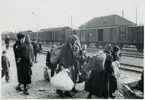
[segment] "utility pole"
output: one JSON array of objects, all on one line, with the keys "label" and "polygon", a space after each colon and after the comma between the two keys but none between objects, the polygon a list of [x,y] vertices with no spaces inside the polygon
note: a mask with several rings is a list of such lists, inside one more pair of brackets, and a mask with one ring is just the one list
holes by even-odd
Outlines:
[{"label": "utility pole", "polygon": [[37,30],[36,28],[37,33],[36,36],[38,40],[39,35],[38,37],[38,21],[36,17],[35,13],[32,12],[33,15],[35,16],[37,24],[37,28],[36,26]]},{"label": "utility pole", "polygon": [[136,18],[136,26],[137,24],[137,3],[135,6]]},{"label": "utility pole", "polygon": [[72,13],[71,16],[71,34],[73,34],[72,27],[73,29],[72,24]]}]

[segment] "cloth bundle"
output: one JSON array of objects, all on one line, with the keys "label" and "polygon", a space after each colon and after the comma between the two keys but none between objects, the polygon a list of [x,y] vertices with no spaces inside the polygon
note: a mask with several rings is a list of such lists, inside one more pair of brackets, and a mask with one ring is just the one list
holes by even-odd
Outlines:
[{"label": "cloth bundle", "polygon": [[55,75],[50,79],[50,83],[54,88],[65,91],[69,91],[72,90],[73,86],[74,88],[74,83],[73,82],[69,76],[68,74],[68,70],[65,69],[65,70],[60,71],[59,73]]},{"label": "cloth bundle", "polygon": [[57,47],[59,48],[55,48],[51,53],[51,54],[50,58],[51,64],[57,64],[60,57],[61,49],[61,47]]}]

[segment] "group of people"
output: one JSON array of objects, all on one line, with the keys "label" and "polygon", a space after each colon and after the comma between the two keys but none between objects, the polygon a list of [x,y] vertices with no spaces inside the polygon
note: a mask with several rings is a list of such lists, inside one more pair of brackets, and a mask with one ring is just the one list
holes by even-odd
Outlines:
[{"label": "group of people", "polygon": [[[69,97],[74,98],[76,93],[79,91],[76,88],[76,84],[82,82],[83,82],[80,77],[82,67],[84,63],[87,63],[91,71],[90,70],[90,75],[88,79],[85,82],[84,90],[89,93],[87,97],[87,98],[91,98],[93,94],[94,95],[100,98],[107,98],[111,97],[112,98],[116,98],[113,94],[117,88],[117,80],[113,73],[114,71],[112,64],[115,61],[119,61],[119,60],[121,56],[120,49],[117,45],[113,47],[111,45],[107,45],[103,51],[99,50],[98,49],[93,57],[87,57],[86,52],[86,45],[81,46],[79,38],[74,34],[72,34],[63,45],[62,45],[59,59],[57,63],[53,64],[50,59],[51,57],[51,52],[58,46],[54,45],[53,44],[51,51],[48,51],[46,58],[46,65],[50,70],[51,68],[51,77],[58,73],[62,70],[66,69],[70,70],[68,74],[75,85],[71,91],[56,90],[56,93],[60,95],[61,98]],[[33,66],[33,62],[37,62],[37,53],[39,52],[36,39],[34,39],[32,43],[31,41],[28,34],[24,34],[21,33],[17,34],[17,38],[18,38],[16,42],[13,46],[17,70],[18,80],[18,85],[15,90],[22,91],[25,95],[29,95],[28,90],[28,86],[31,82],[31,78],[32,72],[31,67]],[[6,81],[9,81],[9,77],[5,70],[3,70],[2,76],[3,78],[4,74],[3,73],[6,73]],[[3,52],[3,58],[1,59],[6,59],[8,58],[4,56],[6,52]],[[40,43],[40,47],[42,51],[42,46]],[[10,65],[8,62],[7,64],[8,68]],[[22,90],[21,85],[23,85],[23,89]],[[2,65],[6,65],[4,62]]]},{"label": "group of people", "polygon": [[[111,45],[107,45],[104,51],[98,51],[95,53],[103,53],[106,57],[103,59],[99,59],[95,56],[90,59],[91,60],[86,62],[90,64],[88,64],[91,69],[91,72],[90,77],[85,83],[85,91],[89,92],[89,94],[87,98],[91,98],[93,94],[99,97],[107,98],[112,97],[110,98],[115,98],[115,96],[113,94],[117,88],[117,81],[115,77],[115,76],[112,75],[113,71],[112,64],[113,61],[119,61],[119,59],[121,56],[120,52],[120,48],[117,46],[112,47]],[[50,57],[50,55],[53,50],[53,49],[49,52],[47,53],[46,62],[46,66],[48,66],[51,70],[51,77],[53,77],[55,72],[57,73],[62,70],[65,69],[69,69],[69,75],[72,80],[76,86],[76,83],[84,82],[79,78],[81,71],[81,67],[88,58],[86,55],[86,50],[85,52],[86,46],[87,45],[84,45],[81,47],[79,39],[75,34],[72,34],[68,39],[66,43],[62,46],[59,60],[57,64],[51,64]],[[60,95],[62,98],[69,97],[75,97],[74,92],[75,93],[79,92],[78,91],[74,85],[74,88],[70,91],[68,91],[56,90],[56,93]],[[55,48],[56,48],[56,46],[52,47]],[[99,69],[102,68],[104,69]],[[73,91],[74,93],[72,93]]]}]

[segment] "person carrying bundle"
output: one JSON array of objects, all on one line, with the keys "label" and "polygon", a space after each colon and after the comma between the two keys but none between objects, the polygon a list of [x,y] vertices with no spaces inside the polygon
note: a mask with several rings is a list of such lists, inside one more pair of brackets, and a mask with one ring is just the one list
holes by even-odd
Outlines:
[{"label": "person carrying bundle", "polygon": [[[79,50],[75,49],[76,45],[80,48],[80,44],[79,46],[80,43],[78,43],[79,41],[78,37],[74,34],[70,36],[68,40],[63,46],[61,49],[60,57],[59,61],[58,65],[59,63],[59,69],[61,70],[68,69],[69,71],[69,75],[74,84],[76,84],[77,77],[77,73],[78,74],[76,70],[77,66],[76,61],[76,56]],[[75,92],[76,89],[74,85],[74,88],[70,91],[65,91],[57,90],[56,92],[62,97],[71,97],[71,98],[75,97],[72,93],[71,95],[71,91]]]}]

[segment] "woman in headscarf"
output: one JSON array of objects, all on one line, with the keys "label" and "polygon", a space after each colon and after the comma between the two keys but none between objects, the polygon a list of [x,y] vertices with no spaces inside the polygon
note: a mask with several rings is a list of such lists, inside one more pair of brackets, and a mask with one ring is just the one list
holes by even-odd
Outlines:
[{"label": "woman in headscarf", "polygon": [[[33,46],[32,46],[30,38],[28,34],[27,34],[25,38],[25,43],[27,51],[27,55],[29,58],[31,68],[33,65],[33,59],[34,53]],[[32,70],[31,73],[32,75]]]},{"label": "woman in headscarf", "polygon": [[85,86],[86,84],[85,89],[85,91],[89,92],[89,94],[87,98],[91,98],[92,96],[93,95],[94,95],[100,98],[102,97],[102,93],[103,85],[104,79],[103,81],[104,77],[105,67],[106,54],[99,50],[98,52],[97,50],[95,55],[94,55],[89,63],[89,65],[92,69],[92,71],[89,79],[86,83]]},{"label": "woman in headscarf", "polygon": [[[109,85],[110,89],[109,93],[111,98],[115,98],[116,97],[112,94],[116,91],[114,90],[117,90],[117,79],[115,78],[116,77],[111,74],[110,77],[109,82],[110,80]],[[120,50],[119,46],[115,45],[113,48],[113,54],[112,52],[113,60],[114,61],[119,61],[119,60],[121,56]]]},{"label": "woman in headscarf", "polygon": [[[73,35],[69,37],[68,40],[63,46],[61,50],[60,58],[59,63],[60,69],[62,70],[67,68],[67,70],[68,68],[70,72],[69,73],[70,78],[71,78],[75,85],[76,83],[77,78],[77,74],[78,74],[76,70],[77,68],[76,60],[76,56],[79,50],[77,49],[80,49],[80,45],[78,37],[75,35]],[[66,91],[63,93],[62,91],[58,90],[57,89],[57,93],[60,94],[61,97],[66,97],[64,96],[71,97],[76,97],[70,93],[72,92],[70,91]]]}]

